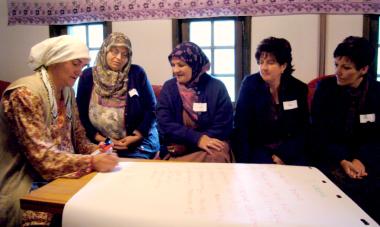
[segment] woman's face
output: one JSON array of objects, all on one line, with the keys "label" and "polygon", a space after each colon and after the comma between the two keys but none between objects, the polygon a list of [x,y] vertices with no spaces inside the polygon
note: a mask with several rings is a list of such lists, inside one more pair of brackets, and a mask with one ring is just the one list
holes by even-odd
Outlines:
[{"label": "woman's face", "polygon": [[368,70],[368,66],[366,66],[361,69],[357,70],[354,63],[347,57],[343,56],[339,57],[335,57],[335,71],[337,80],[337,84],[341,86],[348,86],[353,87],[355,88],[359,86],[364,74],[366,74]]},{"label": "woman's face", "polygon": [[177,80],[180,84],[186,84],[191,80],[192,76],[192,68],[185,62],[177,58],[172,58],[171,63],[172,71]]},{"label": "woman's face", "polygon": [[272,83],[276,82],[280,80],[282,74],[286,68],[286,63],[282,65],[279,64],[273,55],[266,53],[262,53],[259,60],[258,65],[259,63],[260,74],[264,81],[268,83]]},{"label": "woman's face", "polygon": [[68,86],[72,87],[74,84],[76,80],[82,73],[82,69],[89,63],[89,59],[84,58],[82,59],[76,59],[60,63],[57,63],[50,66],[49,67],[53,73],[54,77],[56,78],[60,78],[59,80],[55,80],[59,82],[58,86],[63,87]]},{"label": "woman's face", "polygon": [[107,52],[106,57],[107,64],[111,70],[116,71],[121,71],[124,66],[125,66],[129,59],[128,58],[128,49],[125,47],[119,47],[113,46],[115,47],[111,47],[109,51]]}]

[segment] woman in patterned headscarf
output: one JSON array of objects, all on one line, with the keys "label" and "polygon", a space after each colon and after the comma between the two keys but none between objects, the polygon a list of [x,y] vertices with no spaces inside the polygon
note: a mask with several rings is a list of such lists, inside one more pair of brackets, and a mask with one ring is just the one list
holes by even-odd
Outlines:
[{"label": "woman in patterned headscarf", "polygon": [[19,205],[20,198],[39,185],[60,177],[77,178],[93,171],[111,171],[117,163],[117,155],[111,154],[89,155],[99,147],[91,142],[86,138],[84,129],[80,123],[72,87],[76,79],[81,73],[82,69],[89,61],[89,54],[86,45],[76,38],[66,35],[45,40],[32,47],[29,58],[29,63],[36,72],[32,75],[21,78],[10,84],[3,94],[0,109],[0,220],[0,226],[19,226],[22,219],[24,225],[48,226],[52,217],[50,213],[28,211],[22,212]]},{"label": "woman in patterned headscarf", "polygon": [[232,119],[233,111],[232,104],[226,89],[223,83],[206,73],[210,67],[210,63],[208,59],[201,49],[196,44],[189,42],[185,42],[178,45],[168,57],[171,65],[174,77],[166,82],[161,91],[157,111],[160,134],[165,145],[161,152],[165,155],[164,159],[201,162],[231,162],[230,149],[228,142],[232,128]]},{"label": "woman in patterned headscarf", "polygon": [[111,138],[114,144],[114,148],[120,157],[151,159],[159,149],[158,133],[156,127],[156,121],[154,112],[156,103],[155,95],[144,70],[139,66],[132,63],[132,50],[131,43],[127,36],[122,33],[116,32],[109,35],[104,41],[98,53],[95,66],[84,71],[78,85],[77,101],[79,108],[80,118],[86,130],[88,138],[94,142],[98,142],[105,141],[106,138]]}]

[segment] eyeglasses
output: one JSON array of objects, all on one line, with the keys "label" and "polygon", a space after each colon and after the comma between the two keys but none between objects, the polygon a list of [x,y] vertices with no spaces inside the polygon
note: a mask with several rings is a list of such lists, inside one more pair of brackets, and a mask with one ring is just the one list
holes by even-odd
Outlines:
[{"label": "eyeglasses", "polygon": [[128,56],[128,52],[124,52],[119,50],[120,49],[114,48],[110,48],[109,52],[115,57],[117,57],[120,53],[120,55],[122,59],[126,59]]}]

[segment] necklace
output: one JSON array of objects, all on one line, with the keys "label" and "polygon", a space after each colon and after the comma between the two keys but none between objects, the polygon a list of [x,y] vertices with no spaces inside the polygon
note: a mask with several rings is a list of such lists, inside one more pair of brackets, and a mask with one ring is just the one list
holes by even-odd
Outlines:
[{"label": "necklace", "polygon": [[62,92],[59,92],[58,94],[57,89],[52,79],[51,80],[51,75],[50,77],[49,73],[47,77],[49,82],[52,89],[52,91],[57,101],[61,100],[62,98]]}]

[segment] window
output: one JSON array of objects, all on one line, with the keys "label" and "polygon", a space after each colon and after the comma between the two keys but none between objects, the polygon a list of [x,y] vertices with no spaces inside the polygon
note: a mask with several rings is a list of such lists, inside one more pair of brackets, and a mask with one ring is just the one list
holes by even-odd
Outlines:
[{"label": "window", "polygon": [[[380,24],[378,23],[377,24],[377,33],[378,37],[377,42],[377,58],[376,56],[377,60],[376,62],[377,64],[377,71],[376,69],[377,75],[377,80],[380,81],[380,59],[379,55],[380,51]],[[378,21],[379,22],[380,16],[377,19],[377,23]]]},{"label": "window", "polygon": [[[93,23],[73,25],[66,25],[50,26],[50,36],[52,37],[66,34],[75,36],[82,40],[88,46],[90,54],[91,60],[88,67],[92,67],[94,65],[97,54],[105,37],[111,33],[111,24],[108,22],[104,22],[102,23]],[[77,82],[80,80],[77,80],[73,87],[76,93],[77,87]]]},{"label": "window", "polygon": [[371,44],[375,47],[375,60],[373,64],[370,68],[369,70],[371,74],[372,75],[376,76],[376,80],[380,81],[380,59],[379,55],[380,51],[380,26],[379,22],[380,16],[378,15],[364,15],[363,26],[363,36],[369,40]]},{"label": "window", "polygon": [[244,18],[233,17],[229,18],[190,19],[173,21],[173,30],[174,46],[183,41],[190,41],[195,43],[201,47],[211,62],[211,67],[208,73],[219,79],[224,83],[233,102],[235,102],[240,86],[241,81],[244,76],[249,74],[250,62],[249,56],[250,50],[250,18],[248,17]]}]

